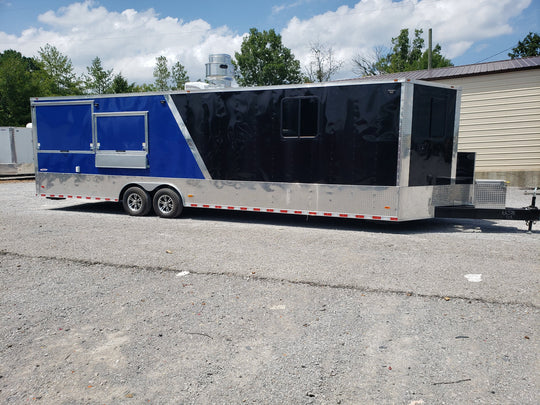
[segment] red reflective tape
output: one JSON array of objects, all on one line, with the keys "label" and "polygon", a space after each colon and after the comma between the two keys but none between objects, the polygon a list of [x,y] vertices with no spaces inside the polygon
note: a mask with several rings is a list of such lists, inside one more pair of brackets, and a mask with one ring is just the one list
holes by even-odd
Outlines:
[{"label": "red reflective tape", "polygon": [[281,213],[288,213],[288,210],[280,210]]},{"label": "red reflective tape", "polygon": [[211,207],[210,206],[206,204],[203,204],[202,207],[207,208]]},{"label": "red reflective tape", "polygon": [[257,211],[258,212],[262,210],[259,208],[253,208],[253,211]]},{"label": "red reflective tape", "polygon": [[339,214],[340,217],[348,217],[348,214]]},{"label": "red reflective tape", "polygon": [[265,211],[270,212],[274,212],[274,209],[268,209]]},{"label": "red reflective tape", "polygon": [[366,217],[363,215],[356,215],[355,217],[359,219],[363,219]]},{"label": "red reflective tape", "polygon": [[324,213],[324,216],[332,216],[332,213]]},{"label": "red reflective tape", "polygon": [[46,197],[46,194],[41,194],[42,197]]},{"label": "red reflective tape", "polygon": [[393,221],[398,221],[398,218],[394,217],[391,217],[390,220]]},{"label": "red reflective tape", "polygon": [[106,201],[110,201],[112,199],[108,198],[103,199]]},{"label": "red reflective tape", "polygon": [[244,210],[244,211],[248,209],[247,207],[240,207],[240,210]]},{"label": "red reflective tape", "polygon": [[115,202],[118,202],[118,199],[114,199]]},{"label": "red reflective tape", "polygon": [[376,220],[380,220],[383,218],[380,216],[373,216],[372,219]]},{"label": "red reflective tape", "polygon": [[233,206],[226,207],[230,210],[234,210],[236,208],[234,206]]},{"label": "red reflective tape", "polygon": [[219,205],[216,205],[215,207],[216,209],[220,209],[223,207]]},{"label": "red reflective tape", "polygon": [[92,197],[86,197],[86,199],[90,200]]},{"label": "red reflective tape", "polygon": [[101,200],[101,198],[97,197],[96,196],[95,200]]},{"label": "red reflective tape", "polygon": [[302,214],[302,211],[294,211],[295,214]]},{"label": "red reflective tape", "polygon": [[317,215],[317,212],[308,212],[309,215]]},{"label": "red reflective tape", "polygon": [[192,207],[197,207],[198,205],[199,204],[195,204],[193,203],[189,205]]},{"label": "red reflective tape", "polygon": [[76,196],[77,199],[82,199],[82,196]]}]

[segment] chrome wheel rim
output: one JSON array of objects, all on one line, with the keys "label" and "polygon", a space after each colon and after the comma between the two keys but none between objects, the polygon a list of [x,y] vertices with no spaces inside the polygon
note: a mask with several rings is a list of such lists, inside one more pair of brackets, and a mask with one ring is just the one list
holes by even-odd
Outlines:
[{"label": "chrome wheel rim", "polygon": [[174,202],[172,198],[168,195],[163,195],[159,197],[158,202],[158,207],[160,211],[161,212],[167,214],[173,211],[174,207]]},{"label": "chrome wheel rim", "polygon": [[133,211],[137,211],[141,209],[142,205],[142,200],[141,196],[135,193],[129,195],[127,203],[128,203],[128,207]]}]

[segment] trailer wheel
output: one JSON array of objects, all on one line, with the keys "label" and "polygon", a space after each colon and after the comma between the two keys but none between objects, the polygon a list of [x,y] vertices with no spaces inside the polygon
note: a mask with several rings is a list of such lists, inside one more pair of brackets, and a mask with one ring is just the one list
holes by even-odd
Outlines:
[{"label": "trailer wheel", "polygon": [[182,213],[183,209],[183,205],[181,197],[179,196],[177,192],[169,188],[164,188],[157,191],[154,196],[153,200],[153,204],[154,210],[156,214],[163,218],[173,218],[177,217]]},{"label": "trailer wheel", "polygon": [[139,187],[131,187],[124,193],[122,202],[124,210],[130,215],[133,216],[142,216],[147,215],[152,207],[151,204],[151,200],[150,196],[147,191],[144,190]]}]

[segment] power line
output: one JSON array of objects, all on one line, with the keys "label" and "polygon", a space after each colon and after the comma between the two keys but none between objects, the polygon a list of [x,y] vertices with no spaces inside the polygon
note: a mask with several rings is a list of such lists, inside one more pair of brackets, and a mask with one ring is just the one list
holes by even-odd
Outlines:
[{"label": "power line", "polygon": [[506,49],[488,57],[476,62],[474,64],[481,63],[490,59],[507,51],[514,48],[513,47],[513,46]]}]

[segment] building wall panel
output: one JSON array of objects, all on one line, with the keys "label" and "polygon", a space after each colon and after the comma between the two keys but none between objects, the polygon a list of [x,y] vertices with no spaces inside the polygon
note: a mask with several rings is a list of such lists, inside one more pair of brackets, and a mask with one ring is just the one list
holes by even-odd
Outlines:
[{"label": "building wall panel", "polygon": [[[460,86],[463,88],[460,122],[459,150],[477,152],[476,171],[484,177],[491,177],[490,174],[502,175],[506,172],[522,172],[525,176],[518,176],[520,184],[512,184],[522,186],[540,186],[540,68],[510,72],[440,80],[436,82]],[[510,174],[506,177],[517,177]]]}]

